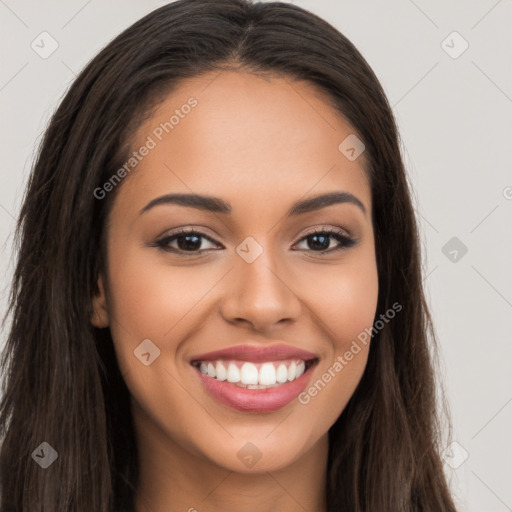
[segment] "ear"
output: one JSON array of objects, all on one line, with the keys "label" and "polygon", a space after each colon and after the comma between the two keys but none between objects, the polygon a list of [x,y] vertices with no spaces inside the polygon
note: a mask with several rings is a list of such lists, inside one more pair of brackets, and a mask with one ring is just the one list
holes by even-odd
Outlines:
[{"label": "ear", "polygon": [[97,282],[98,292],[93,298],[93,312],[91,322],[95,327],[102,328],[109,326],[109,320],[107,304],[104,288],[102,276],[100,275]]}]

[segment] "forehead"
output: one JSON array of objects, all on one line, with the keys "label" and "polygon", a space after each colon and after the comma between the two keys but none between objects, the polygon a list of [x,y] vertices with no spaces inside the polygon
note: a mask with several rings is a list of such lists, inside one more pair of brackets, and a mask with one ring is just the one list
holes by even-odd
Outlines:
[{"label": "forehead", "polygon": [[353,128],[329,103],[325,94],[309,82],[293,80],[285,77],[267,78],[244,72],[224,71],[209,73],[183,81],[157,106],[152,115],[137,131],[132,149],[136,151],[144,146],[151,146],[124,184],[122,195],[127,202],[134,203],[141,194],[148,200],[157,195],[177,191],[185,193],[198,193],[230,198],[235,210],[237,201],[242,205],[269,204],[286,207],[289,197],[295,200],[303,196],[335,190],[343,190],[358,196],[370,212],[370,192],[361,157],[351,162],[339,149],[339,144],[354,133]]}]

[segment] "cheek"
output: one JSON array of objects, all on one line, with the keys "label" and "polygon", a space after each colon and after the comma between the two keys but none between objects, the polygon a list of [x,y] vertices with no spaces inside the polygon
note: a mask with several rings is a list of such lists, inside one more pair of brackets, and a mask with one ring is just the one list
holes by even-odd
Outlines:
[{"label": "cheek", "polygon": [[336,352],[344,350],[360,333],[373,324],[377,306],[378,294],[378,280],[377,271],[375,265],[362,266],[358,265],[351,269],[342,279],[333,295],[330,307],[332,309],[331,314],[334,321],[332,327],[335,332],[336,344]]},{"label": "cheek", "polygon": [[358,385],[366,366],[371,338],[367,333],[371,331],[375,317],[378,299],[378,273],[375,259],[371,249],[353,255],[341,265],[337,266],[335,273],[332,267],[324,273],[315,273],[314,286],[309,286],[314,292],[309,295],[309,306],[317,319],[317,325],[322,328],[327,341],[321,362],[301,402],[311,408],[312,415],[321,414],[326,425],[331,426],[344,408]]},{"label": "cheek", "polygon": [[338,272],[322,279],[315,279],[315,287],[320,285],[324,292],[321,299],[319,290],[317,297],[311,300],[316,304],[315,312],[324,327],[324,331],[330,342],[324,357],[308,387],[303,394],[299,396],[299,402],[307,408],[312,423],[317,422],[312,418],[322,418],[315,428],[320,433],[331,427],[344,409],[354,392],[365,370],[370,346],[370,336],[366,333],[371,331],[375,316],[378,298],[378,274],[375,260],[369,252],[367,257],[359,257],[340,267]]},{"label": "cheek", "polygon": [[357,337],[362,332],[373,324],[377,307],[378,295],[378,274],[375,261],[371,254],[367,258],[360,254],[347,260],[343,265],[337,265],[335,272],[332,267],[321,272],[315,272],[314,277],[309,280],[309,284],[302,282],[302,288],[311,290],[307,295],[308,305],[311,310],[318,319],[318,325],[323,327],[323,331],[330,342],[332,353],[327,354],[327,358],[334,358],[336,354],[343,353]]},{"label": "cheek", "polygon": [[179,339],[179,334],[193,316],[201,299],[215,284],[219,279],[215,272],[200,273],[191,266],[174,267],[165,264],[164,255],[161,260],[150,254],[151,249],[116,250],[114,245],[110,257],[110,269],[109,278],[110,292],[109,313],[112,319],[111,326],[112,335],[118,354],[129,364],[135,364],[130,357],[134,349],[145,339],[149,339],[172,358],[177,347],[173,345],[173,340]]}]

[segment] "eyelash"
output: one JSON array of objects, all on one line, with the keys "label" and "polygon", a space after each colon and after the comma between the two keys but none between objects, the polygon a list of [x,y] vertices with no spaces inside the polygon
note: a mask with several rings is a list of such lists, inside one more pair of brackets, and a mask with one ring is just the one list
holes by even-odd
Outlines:
[{"label": "eyelash", "polygon": [[[213,249],[203,249],[196,251],[186,251],[179,249],[169,247],[169,243],[182,236],[192,235],[196,235],[200,238],[204,238],[214,244],[217,244],[212,238],[194,229],[183,229],[166,236],[156,241],[152,246],[160,249],[166,252],[170,252],[186,256],[194,256]],[[335,238],[340,244],[337,248],[317,251],[310,249],[305,250],[323,255],[352,247],[357,243],[357,240],[345,234],[342,229],[329,229],[317,229],[303,236],[298,243],[306,239],[315,235],[326,235]]]}]

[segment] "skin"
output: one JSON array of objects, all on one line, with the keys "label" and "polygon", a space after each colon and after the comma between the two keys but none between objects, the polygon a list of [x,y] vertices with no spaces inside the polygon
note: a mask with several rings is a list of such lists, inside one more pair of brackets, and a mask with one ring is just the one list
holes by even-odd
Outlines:
[{"label": "skin", "polygon": [[[373,325],[378,295],[378,280],[371,213],[371,192],[360,157],[350,162],[338,149],[339,144],[354,131],[311,83],[281,78],[264,78],[245,72],[225,71],[184,80],[159,106],[150,119],[137,132],[134,150],[140,147],[155,128],[194,95],[199,104],[173,128],[122,182],[111,212],[107,241],[108,281],[100,274],[92,323],[98,327],[110,327],[119,364],[131,395],[141,473],[136,502],[138,512],[209,511],[326,511],[325,492],[328,431],[344,409],[361,378],[366,365],[369,345],[364,346],[307,405],[295,400],[273,413],[243,413],[220,403],[206,391],[188,361],[193,355],[246,343],[260,346],[275,340],[313,352],[320,357],[309,384],[320,378],[349,348],[359,333]],[[160,205],[138,214],[153,198],[173,192],[218,196],[232,205],[231,214],[213,213],[173,204]],[[294,202],[323,193],[343,190],[354,195],[365,205],[366,213],[351,203],[336,204],[294,217],[285,217]],[[182,228],[193,227],[214,240],[201,239],[202,254],[195,249],[182,256],[151,245],[157,240]],[[319,228],[341,229],[357,239],[357,245],[321,255],[307,235]],[[146,367],[133,353],[143,339],[149,339],[160,349],[160,356]],[[252,264],[239,257],[236,248],[250,235],[264,251]],[[236,455],[250,441],[261,452],[261,459],[250,469]],[[340,244],[331,236],[329,251]],[[170,247],[179,248],[176,238]]]}]

